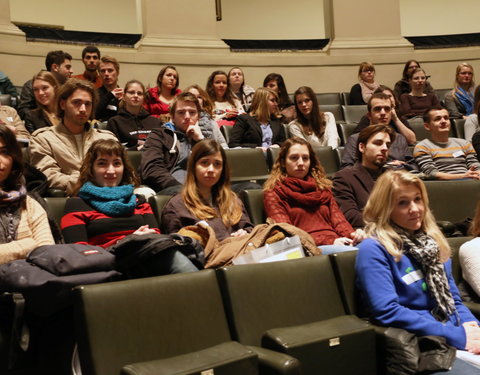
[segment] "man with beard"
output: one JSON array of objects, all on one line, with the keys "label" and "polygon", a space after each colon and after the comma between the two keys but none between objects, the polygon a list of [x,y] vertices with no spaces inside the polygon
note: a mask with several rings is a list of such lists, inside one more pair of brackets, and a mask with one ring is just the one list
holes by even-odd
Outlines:
[{"label": "man with beard", "polygon": [[31,163],[47,176],[49,187],[64,190],[68,196],[72,195],[76,186],[82,161],[92,143],[98,139],[117,139],[112,133],[106,130],[94,129],[89,122],[92,116],[97,99],[95,89],[88,81],[71,78],[59,89],[56,100],[59,115],[61,122],[57,125],[38,129],[32,135],[30,145]]},{"label": "man with beard", "polygon": [[107,121],[112,117],[116,115],[118,111],[120,101],[123,97],[123,89],[118,86],[119,66],[117,59],[109,56],[105,56],[101,58],[99,66],[99,73],[103,81],[103,86],[98,89],[97,91],[99,95],[99,102],[95,114],[95,118],[100,121]]},{"label": "man with beard", "polygon": [[89,45],[84,48],[82,52],[82,62],[84,63],[85,69],[83,74],[72,76],[75,78],[86,80],[92,83],[96,88],[100,88],[103,84],[103,82],[98,72],[98,68],[100,61],[101,54],[98,48],[94,46]]},{"label": "man with beard", "polygon": [[365,225],[362,212],[365,205],[376,180],[384,170],[384,166],[388,159],[390,147],[398,135],[389,125],[383,124],[366,126],[358,135],[357,152],[358,160],[355,165],[342,169],[335,174],[333,180],[333,192],[336,200],[345,217],[354,228],[361,228]]}]

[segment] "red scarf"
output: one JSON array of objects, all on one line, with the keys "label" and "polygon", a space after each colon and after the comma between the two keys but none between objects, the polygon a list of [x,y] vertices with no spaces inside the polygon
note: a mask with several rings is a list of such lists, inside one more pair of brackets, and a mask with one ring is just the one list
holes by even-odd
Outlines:
[{"label": "red scarf", "polygon": [[322,190],[319,189],[313,177],[309,176],[305,180],[292,177],[287,177],[279,184],[275,186],[274,190],[282,200],[293,203],[293,205],[299,205],[308,207],[324,205],[330,206],[330,202],[333,197],[331,190],[327,188]]}]

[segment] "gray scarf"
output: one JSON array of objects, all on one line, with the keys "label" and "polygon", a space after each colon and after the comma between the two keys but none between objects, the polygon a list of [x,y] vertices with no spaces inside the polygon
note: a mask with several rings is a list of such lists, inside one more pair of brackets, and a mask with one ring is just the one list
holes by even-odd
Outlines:
[{"label": "gray scarf", "polygon": [[17,237],[17,231],[20,220],[23,203],[26,197],[26,190],[24,186],[20,186],[19,190],[5,191],[0,189],[0,243],[8,243],[14,241]]},{"label": "gray scarf", "polygon": [[454,300],[451,293],[444,267],[439,258],[439,248],[434,239],[422,231],[418,231],[414,234],[410,235],[402,229],[397,228],[399,234],[403,242],[403,249],[405,254],[410,254],[418,264],[423,272],[425,281],[427,285],[429,292],[438,305],[431,311],[432,315],[439,321],[444,322],[448,320],[450,315],[456,312]]}]

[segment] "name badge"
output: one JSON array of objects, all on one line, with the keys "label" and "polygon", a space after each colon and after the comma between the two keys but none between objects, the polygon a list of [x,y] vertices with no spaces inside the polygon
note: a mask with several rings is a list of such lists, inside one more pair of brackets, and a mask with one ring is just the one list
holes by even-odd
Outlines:
[{"label": "name badge", "polygon": [[409,285],[419,280],[423,279],[423,274],[421,270],[418,270],[411,272],[402,277],[402,280],[408,285]]},{"label": "name badge", "polygon": [[455,152],[451,155],[454,157],[455,157],[455,158],[464,156],[464,152],[460,150]]},{"label": "name badge", "polygon": [[117,107],[113,105],[109,104],[106,108],[109,110],[117,111]]}]

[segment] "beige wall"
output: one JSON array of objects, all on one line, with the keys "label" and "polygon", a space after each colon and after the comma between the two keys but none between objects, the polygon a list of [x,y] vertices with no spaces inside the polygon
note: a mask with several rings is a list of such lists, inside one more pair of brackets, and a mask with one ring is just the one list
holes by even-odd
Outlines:
[{"label": "beige wall", "polygon": [[329,0],[303,0],[289,3],[276,0],[244,0],[240,1],[232,0],[222,0],[222,21],[218,22],[218,34],[221,39],[281,40],[296,39],[324,39],[329,37],[329,31],[326,30],[324,8],[324,3]]},{"label": "beige wall", "polygon": [[[392,48],[381,45],[371,47],[375,39],[373,35],[365,35],[366,45],[353,48],[345,48],[342,55],[336,55],[330,45],[324,51],[232,53],[219,37],[222,27],[215,17],[215,2],[211,0],[142,0],[142,12],[137,12],[136,17],[141,15],[144,37],[135,48],[121,48],[100,46],[102,53],[116,56],[121,64],[120,81],[122,85],[131,78],[137,78],[150,85],[154,85],[159,70],[166,64],[176,64],[180,74],[180,86],[185,87],[193,83],[205,85],[208,75],[215,69],[227,69],[237,65],[244,68],[247,83],[254,87],[259,87],[268,73],[275,72],[282,74],[286,81],[288,90],[292,92],[301,85],[309,85],[318,92],[348,91],[356,81],[357,68],[360,61],[369,60],[376,64],[378,81],[391,86],[400,78],[404,62],[411,58],[417,59],[432,77],[432,85],[437,88],[447,88],[452,86],[454,68],[459,61],[468,60],[480,73],[480,47],[449,49],[415,50],[411,47]],[[0,0],[0,33],[0,70],[8,74],[16,86],[21,85],[44,67],[44,58],[49,50],[64,49],[74,56],[73,66],[76,74],[84,71],[80,56],[83,46],[66,44],[35,42],[26,42],[24,34],[11,23],[8,8],[19,0]],[[397,13],[396,20],[400,19],[398,2],[403,4],[405,0],[388,0],[392,8],[385,8],[383,12]],[[291,6],[292,15],[300,8],[299,4],[310,4],[310,0],[299,0]],[[272,29],[267,23],[277,21],[263,16],[264,24],[256,24],[261,29]],[[279,29],[293,31],[286,20],[280,23]],[[386,0],[368,0],[373,2],[363,10],[368,11],[377,2],[383,4]],[[358,14],[345,11],[342,17],[356,18]],[[68,16],[71,12],[56,14],[58,20]],[[241,30],[238,24],[234,22],[229,25],[235,31]],[[334,0],[334,5],[347,0]],[[223,0],[223,7],[228,2],[234,0]],[[347,28],[349,23],[344,21],[343,28]],[[37,4],[39,0],[31,0],[31,4]],[[392,34],[391,39],[402,39]],[[305,13],[310,14],[310,6]],[[349,34],[355,34],[355,28]],[[324,6],[328,7],[330,0]]]},{"label": "beige wall", "polygon": [[402,35],[407,36],[451,35],[449,34],[455,34],[476,33],[480,32],[478,16],[480,13],[480,1],[476,0],[445,1],[433,0],[400,0],[401,22]]},{"label": "beige wall", "polygon": [[65,1],[53,0],[14,0],[10,2],[10,14],[13,22],[58,26],[62,27],[67,30],[138,34],[142,32],[141,18],[137,18],[137,14],[142,14],[138,10],[141,4],[141,0],[83,0],[78,2],[70,0]]}]

